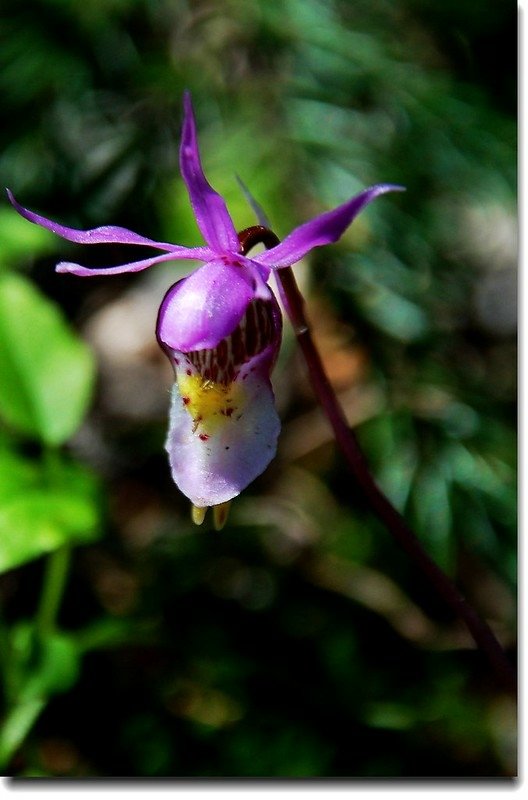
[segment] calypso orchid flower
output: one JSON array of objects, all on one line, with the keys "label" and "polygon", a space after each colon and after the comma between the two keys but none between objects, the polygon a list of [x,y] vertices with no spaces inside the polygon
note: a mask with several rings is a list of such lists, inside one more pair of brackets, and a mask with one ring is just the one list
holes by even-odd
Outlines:
[{"label": "calypso orchid flower", "polygon": [[402,188],[389,184],[374,185],[341,205],[294,229],[284,240],[264,252],[248,257],[243,232],[238,235],[222,197],[209,185],[202,168],[190,95],[184,94],[184,117],[180,151],[180,167],[197,223],[206,246],[190,247],[155,241],[121,227],[106,226],[84,231],[66,227],[22,207],[8,190],[9,201],[22,216],[69,241],[82,244],[111,243],[151,247],[161,253],[145,259],[112,267],[93,269],[69,262],[59,262],[55,271],[80,276],[111,275],[144,270],[157,263],[184,259],[204,262],[201,267],[173,285],[165,295],[159,311],[156,330],[157,340],[171,361],[175,375],[166,445],[174,481],[193,504],[193,520],[201,522],[209,505],[215,507],[215,522],[221,527],[227,512],[227,503],[263,472],[276,453],[280,422],[275,408],[270,376],[280,346],[282,322],[280,309],[268,282],[271,272],[295,264],[314,248],[337,241],[360,211],[378,195]]}]

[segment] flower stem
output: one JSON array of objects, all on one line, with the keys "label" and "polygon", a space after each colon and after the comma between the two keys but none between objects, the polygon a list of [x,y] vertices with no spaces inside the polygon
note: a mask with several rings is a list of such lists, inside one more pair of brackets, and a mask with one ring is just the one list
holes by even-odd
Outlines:
[{"label": "flower stem", "polygon": [[[28,690],[35,678],[33,673],[21,684],[17,676],[17,662],[10,657],[10,643],[6,633],[5,640],[1,644],[5,647],[6,661],[4,668],[4,677],[6,689],[6,707],[0,728],[0,769],[7,769],[13,757],[21,746],[48,702],[48,698],[45,693]],[[51,553],[47,558],[42,590],[33,628],[36,642],[41,648],[45,648],[47,640],[55,633],[57,615],[60,606],[69,568],[71,548],[66,545]],[[24,676],[24,670],[19,675]]]},{"label": "flower stem", "polygon": [[0,769],[5,774],[14,755],[22,744],[46,705],[46,698],[33,697],[25,700],[11,708],[4,717],[0,731]]},{"label": "flower stem", "polygon": [[378,487],[373,479],[366,459],[354,433],[349,427],[347,421],[325,372],[321,359],[312,339],[304,310],[304,302],[291,268],[283,268],[275,272],[281,298],[292,323],[300,347],[306,361],[313,389],[333,429],[337,443],[371,510],[379,519],[456,614],[466,625],[476,644],[487,657],[495,673],[506,688],[515,693],[516,683],[514,671],[502,647],[488,625],[465,599],[448,577],[430,557],[404,519]]},{"label": "flower stem", "polygon": [[61,601],[68,572],[70,561],[71,549],[68,545],[64,545],[49,555],[47,560],[41,597],[36,617],[36,630],[39,636],[44,639],[54,631],[57,615]]},{"label": "flower stem", "polygon": [[[50,553],[47,557],[44,570],[43,582],[38,607],[35,618],[35,630],[38,636],[43,640],[55,631],[56,621],[67,579],[71,558],[71,545],[65,544]],[[43,451],[43,464],[48,485],[51,489],[55,488],[60,477],[60,454],[56,448],[48,447]]]}]

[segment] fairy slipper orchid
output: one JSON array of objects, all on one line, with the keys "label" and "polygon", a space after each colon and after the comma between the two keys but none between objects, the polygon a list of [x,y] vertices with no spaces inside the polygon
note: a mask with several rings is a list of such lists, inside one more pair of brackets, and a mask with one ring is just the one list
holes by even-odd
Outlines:
[{"label": "fairy slipper orchid", "polygon": [[202,522],[206,507],[215,506],[215,521],[219,528],[225,519],[227,504],[263,471],[275,455],[280,424],[275,408],[270,376],[279,348],[281,335],[281,313],[268,283],[271,271],[295,264],[314,248],[337,241],[360,211],[377,196],[401,188],[387,183],[372,186],[333,210],[300,225],[280,242],[268,231],[274,243],[264,252],[248,257],[251,238],[237,233],[222,197],[209,185],[202,168],[190,95],[184,94],[184,117],[180,151],[180,167],[197,223],[205,241],[204,247],[190,247],[155,241],[118,226],[105,226],[85,231],[66,227],[22,207],[8,190],[9,201],[23,217],[50,230],[68,241],[83,244],[113,243],[150,247],[159,252],[152,257],[116,266],[94,269],[70,262],[59,262],[55,271],[80,276],[112,275],[143,270],[157,263],[184,259],[204,262],[202,266],[170,288],[160,306],[156,332],[159,343],[171,361],[175,373],[167,446],[174,481],[194,505],[193,520]]}]

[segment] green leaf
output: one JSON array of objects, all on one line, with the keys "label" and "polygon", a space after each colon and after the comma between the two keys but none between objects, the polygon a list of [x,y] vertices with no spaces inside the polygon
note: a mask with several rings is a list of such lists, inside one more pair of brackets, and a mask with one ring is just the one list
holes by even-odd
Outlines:
[{"label": "green leaf", "polygon": [[49,474],[37,465],[10,452],[0,452],[0,572],[12,569],[52,551],[66,544],[78,544],[93,541],[100,535],[96,483],[92,475],[77,465],[69,464],[58,464],[53,473],[53,485],[49,485]]},{"label": "green leaf", "polygon": [[54,694],[67,691],[75,684],[79,676],[80,662],[80,657],[74,637],[64,632],[55,632],[49,635],[42,641],[36,641],[35,632],[31,624],[22,621],[13,631],[13,645],[20,661],[19,668],[22,674],[23,682],[21,697],[25,702],[37,698],[46,698]]},{"label": "green leaf", "polygon": [[58,307],[38,291],[27,279],[17,275],[2,275],[0,279],[0,362],[2,366],[2,380],[0,384],[0,414],[6,422],[22,433],[36,438],[49,445],[60,445],[73,434],[80,424],[89,404],[94,376],[94,364],[92,354],[84,343],[72,332]]},{"label": "green leaf", "polygon": [[41,473],[41,468],[38,463],[18,456],[15,452],[7,449],[0,449],[0,510],[14,494],[18,494],[38,484]]}]

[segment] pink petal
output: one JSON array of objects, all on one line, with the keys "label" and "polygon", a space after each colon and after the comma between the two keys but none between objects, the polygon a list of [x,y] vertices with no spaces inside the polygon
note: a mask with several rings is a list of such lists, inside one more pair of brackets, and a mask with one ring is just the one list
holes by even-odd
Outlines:
[{"label": "pink petal", "polygon": [[73,262],[61,262],[56,265],[56,272],[61,273],[69,273],[83,277],[116,275],[117,274],[137,272],[144,270],[157,263],[183,259],[196,260],[202,260],[210,255],[210,251],[206,248],[180,248],[186,252],[175,251],[156,256],[150,258],[111,267],[97,268],[91,268],[83,266]]},{"label": "pink petal", "polygon": [[403,187],[389,184],[380,184],[367,189],[335,209],[318,216],[293,230],[281,243],[271,249],[253,256],[252,260],[272,268],[279,268],[292,265],[301,259],[314,248],[337,241],[354,219],[368,203],[380,195],[390,191],[404,191]]},{"label": "pink petal", "polygon": [[[18,203],[10,190],[7,190],[9,200],[19,214],[31,222],[46,228],[68,241],[81,244],[100,244],[104,243],[138,245],[151,247],[179,254],[175,257],[186,258],[202,258],[202,255],[188,255],[193,249],[167,243],[155,241],[118,226],[104,226],[89,230],[80,230],[67,227],[35,213],[25,208]],[[210,251],[206,248],[194,248],[195,252],[208,253],[210,258]]]},{"label": "pink petal", "polygon": [[174,481],[194,505],[201,507],[216,505],[227,501],[236,496],[264,470],[275,455],[280,427],[280,421],[274,406],[274,398],[269,379],[269,373],[274,355],[274,347],[269,347],[242,368],[237,378],[219,399],[218,404],[212,403],[206,405],[208,412],[198,425],[189,410],[192,405],[186,389],[200,379],[190,363],[185,362],[185,356],[181,353],[177,374],[178,379],[173,389],[169,431],[166,444]]},{"label": "pink petal", "polygon": [[204,175],[201,162],[196,132],[196,127],[192,105],[189,93],[184,94],[184,118],[180,151],[180,170],[187,187],[190,199],[198,226],[208,245],[218,254],[230,252],[237,253],[240,248],[237,234],[223,199],[210,185]]},{"label": "pink petal", "polygon": [[188,351],[212,348],[233,331],[240,321],[250,301],[256,296],[257,281],[250,270],[242,266],[226,264],[220,260],[209,262],[191,275],[172,286],[167,293],[162,303],[158,317],[157,330],[158,339],[165,345],[174,350]]}]

